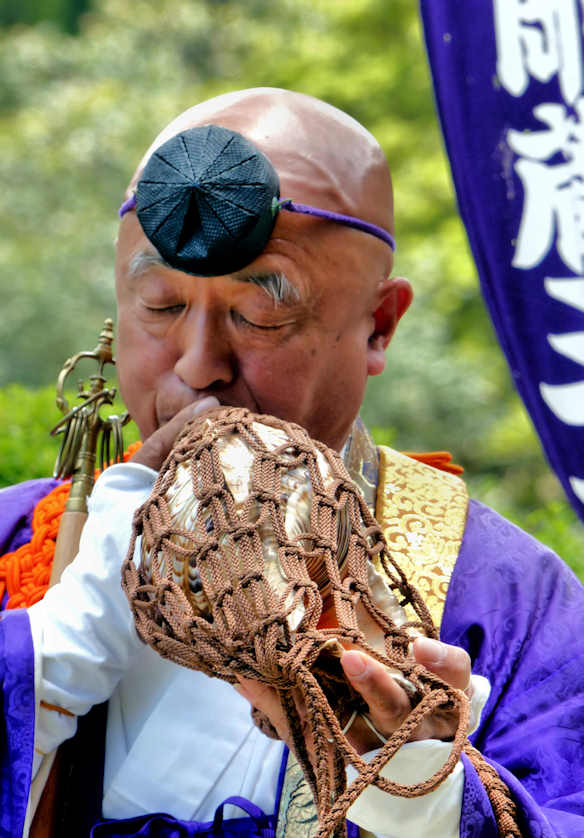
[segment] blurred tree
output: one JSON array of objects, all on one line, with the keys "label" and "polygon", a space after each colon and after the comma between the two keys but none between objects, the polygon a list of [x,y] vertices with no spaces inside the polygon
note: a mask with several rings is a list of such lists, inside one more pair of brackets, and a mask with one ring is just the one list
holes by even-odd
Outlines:
[{"label": "blurred tree", "polygon": [[79,19],[88,9],[90,5],[90,0],[17,0],[5,0],[0,7],[0,26],[13,26],[19,24],[32,25],[43,21],[52,23],[66,32],[75,33],[79,30]]}]

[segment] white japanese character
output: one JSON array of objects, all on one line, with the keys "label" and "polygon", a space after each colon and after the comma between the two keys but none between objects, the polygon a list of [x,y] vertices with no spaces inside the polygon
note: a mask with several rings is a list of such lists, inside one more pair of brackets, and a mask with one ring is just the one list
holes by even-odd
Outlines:
[{"label": "white japanese character", "polygon": [[[571,331],[566,333],[556,334],[548,334],[547,338],[551,349],[583,367],[577,379],[571,382],[559,384],[540,382],[540,392],[543,399],[556,418],[570,426],[584,426],[584,331]],[[544,283],[545,290],[551,297],[584,313],[584,276],[576,277],[546,277]],[[575,493],[584,500],[579,491],[584,490],[584,479],[571,486]]]},{"label": "white japanese character", "polygon": [[576,103],[576,116],[569,114],[563,104],[544,104],[534,108],[534,114],[540,121],[548,126],[547,130],[529,132],[507,131],[508,145],[521,157],[515,164],[515,169],[522,182],[524,191],[524,205],[513,263],[514,268],[529,269],[539,264],[550,248],[557,232],[557,250],[564,263],[577,273],[584,269],[584,98]]},{"label": "white japanese character", "polygon": [[530,76],[541,82],[548,82],[558,72],[563,99],[573,105],[582,90],[582,36],[578,17],[577,0],[494,0],[495,28],[498,54],[497,71],[502,84],[513,96],[521,96],[527,88]]}]

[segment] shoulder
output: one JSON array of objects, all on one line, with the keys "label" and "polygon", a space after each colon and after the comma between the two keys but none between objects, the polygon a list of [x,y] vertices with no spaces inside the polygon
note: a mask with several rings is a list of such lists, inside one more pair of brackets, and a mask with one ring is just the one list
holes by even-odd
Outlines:
[{"label": "shoulder", "polygon": [[53,477],[28,481],[0,489],[0,555],[17,549],[31,538],[32,532],[32,517],[36,504],[59,484]]},{"label": "shoulder", "polygon": [[576,648],[584,638],[584,588],[569,567],[551,550],[492,510],[477,501],[471,501],[463,540],[447,593],[442,631],[443,640],[466,647],[476,664],[476,671],[498,680],[510,675],[512,668],[519,669],[527,654],[530,659],[530,668],[545,671],[558,665],[560,650],[569,651],[577,657]]},{"label": "shoulder", "polygon": [[581,593],[582,586],[573,573],[554,552],[527,533],[478,501],[471,499],[459,556],[453,575],[449,598],[467,598],[473,589],[485,592],[496,590],[498,594],[516,598],[518,605],[520,600],[527,599],[533,602],[535,597],[547,593],[573,590]]}]

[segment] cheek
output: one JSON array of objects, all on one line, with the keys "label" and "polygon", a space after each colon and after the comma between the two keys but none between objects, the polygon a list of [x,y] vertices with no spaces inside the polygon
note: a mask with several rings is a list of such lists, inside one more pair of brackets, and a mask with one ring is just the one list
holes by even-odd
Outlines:
[{"label": "cheek", "polygon": [[120,319],[117,342],[117,371],[120,393],[126,407],[139,429],[143,439],[149,436],[156,428],[156,394],[158,381],[170,362],[165,356],[157,342],[146,339],[133,325],[127,326]]},{"label": "cheek", "polygon": [[276,349],[269,352],[249,353],[240,365],[240,373],[264,412],[270,412],[285,418],[295,419],[293,407],[301,408],[311,353],[303,347],[299,351],[281,350]]},{"label": "cheek", "polygon": [[305,427],[312,436],[337,449],[341,447],[360,408],[366,379],[366,361],[360,341],[358,346],[346,336],[338,341],[329,335],[323,335],[321,339],[313,341],[303,340],[293,347],[289,345],[285,348],[267,353],[248,354],[240,367],[240,371],[262,412],[295,422]]},{"label": "cheek", "polygon": [[253,397],[261,412],[277,416],[283,419],[306,425],[306,417],[310,400],[310,378],[317,353],[311,341],[305,339],[288,341],[280,346],[265,347],[256,351],[247,351],[239,355],[239,373]]},{"label": "cheek", "polygon": [[363,398],[367,377],[366,355],[363,340],[355,340],[347,335],[335,342],[334,349],[322,358],[322,362],[312,378],[310,431],[312,435],[338,450],[342,447],[349,433],[353,422],[359,412]]}]

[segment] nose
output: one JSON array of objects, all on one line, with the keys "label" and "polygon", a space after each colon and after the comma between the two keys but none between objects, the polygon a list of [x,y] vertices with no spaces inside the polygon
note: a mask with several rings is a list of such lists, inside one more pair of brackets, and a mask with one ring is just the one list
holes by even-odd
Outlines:
[{"label": "nose", "polygon": [[174,367],[174,371],[181,381],[194,390],[199,391],[212,390],[230,384],[235,376],[235,359],[227,335],[218,320],[205,308],[191,311],[182,326],[179,341],[179,356]]}]

